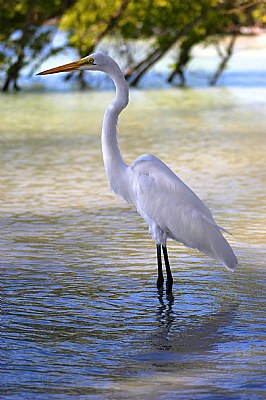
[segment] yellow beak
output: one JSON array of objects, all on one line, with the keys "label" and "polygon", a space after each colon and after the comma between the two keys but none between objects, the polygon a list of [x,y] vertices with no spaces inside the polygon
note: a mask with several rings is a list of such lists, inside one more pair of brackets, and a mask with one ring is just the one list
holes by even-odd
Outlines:
[{"label": "yellow beak", "polygon": [[37,74],[38,75],[55,74],[55,73],[64,72],[68,72],[76,70],[78,70],[80,66],[80,62],[78,61],[74,61],[76,62],[73,62],[66,64],[53,68],[52,68],[48,70],[43,71]]}]

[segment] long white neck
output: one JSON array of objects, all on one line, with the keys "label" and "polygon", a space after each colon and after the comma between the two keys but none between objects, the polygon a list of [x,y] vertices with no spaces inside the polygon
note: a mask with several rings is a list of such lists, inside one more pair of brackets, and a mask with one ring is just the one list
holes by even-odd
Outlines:
[{"label": "long white neck", "polygon": [[117,129],[118,117],[121,112],[127,105],[129,92],[127,83],[120,69],[115,62],[110,71],[106,71],[113,81],[116,88],[116,94],[114,100],[110,103],[106,109],[103,122],[102,133],[102,151],[104,164],[111,189],[118,194],[127,200],[127,195],[124,191],[124,186],[123,182],[125,178],[126,170],[128,166],[123,160],[118,146],[117,137]]}]

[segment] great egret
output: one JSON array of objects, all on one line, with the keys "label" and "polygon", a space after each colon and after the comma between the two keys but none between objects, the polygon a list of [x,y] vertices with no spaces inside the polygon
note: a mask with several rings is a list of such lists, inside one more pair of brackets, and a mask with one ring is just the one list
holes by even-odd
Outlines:
[{"label": "great egret", "polygon": [[197,249],[212,258],[219,260],[231,271],[237,266],[237,259],[231,247],[221,233],[224,229],[217,225],[210,210],[185,183],[180,180],[169,167],[156,157],[150,154],[141,155],[130,166],[125,163],[120,153],[117,140],[117,127],[118,117],[122,110],[127,106],[129,93],[128,86],[118,65],[111,57],[100,53],[95,53],[82,59],[44,71],[37,75],[43,75],[78,70],[101,71],[109,75],[112,79],[116,88],[116,94],[114,100],[107,106],[104,116],[102,131],[102,150],[104,163],[111,190],[130,203],[134,204],[137,210],[147,223],[149,227],[149,231],[157,247],[158,276],[157,283],[157,288],[162,290],[164,280],[162,266],[161,247],[163,251],[167,276],[166,289],[167,293],[171,293],[173,282],[167,251],[167,239],[170,238],[182,243],[186,246]]}]

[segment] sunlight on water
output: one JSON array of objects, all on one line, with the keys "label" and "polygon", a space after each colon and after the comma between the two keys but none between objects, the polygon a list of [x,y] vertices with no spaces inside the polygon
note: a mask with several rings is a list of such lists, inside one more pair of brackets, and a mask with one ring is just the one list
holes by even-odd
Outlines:
[{"label": "sunlight on water", "polygon": [[169,249],[175,282],[173,299],[156,293],[156,253],[145,224],[132,208],[109,192],[101,155],[100,134],[104,108],[113,96],[113,92],[61,93],[6,95],[0,99],[1,115],[2,199],[1,242],[3,286],[3,358],[6,363],[2,391],[7,399],[89,398],[98,399],[177,399],[233,399],[236,392],[244,399],[263,399],[263,300],[265,292],[265,137],[265,89],[219,89],[132,91],[130,107],[121,116],[119,126],[121,151],[128,163],[142,153],[153,153],[167,163],[211,208],[218,223],[234,234],[229,239],[240,261],[239,269],[232,275],[220,265],[197,252],[171,242]]}]

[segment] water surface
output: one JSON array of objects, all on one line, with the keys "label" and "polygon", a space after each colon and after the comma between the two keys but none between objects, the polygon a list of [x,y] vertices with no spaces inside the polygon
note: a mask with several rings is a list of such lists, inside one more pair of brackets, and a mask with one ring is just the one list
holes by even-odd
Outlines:
[{"label": "water surface", "polygon": [[169,242],[169,253],[175,282],[173,298],[156,292],[156,253],[145,224],[132,207],[110,193],[101,157],[100,138],[101,122],[105,106],[113,96],[112,92],[23,94],[2,96],[0,100],[1,116],[2,200],[1,239],[3,294],[3,338],[2,359],[4,363],[1,391],[5,399],[242,399],[263,399],[265,394],[263,362],[265,341],[265,185],[265,89],[255,88],[132,91],[130,107],[121,115],[119,144],[125,160],[129,162],[142,153],[153,153],[167,163],[211,208],[218,223],[234,234],[228,238],[241,264],[234,274],[228,272],[219,263],[181,245]]}]

